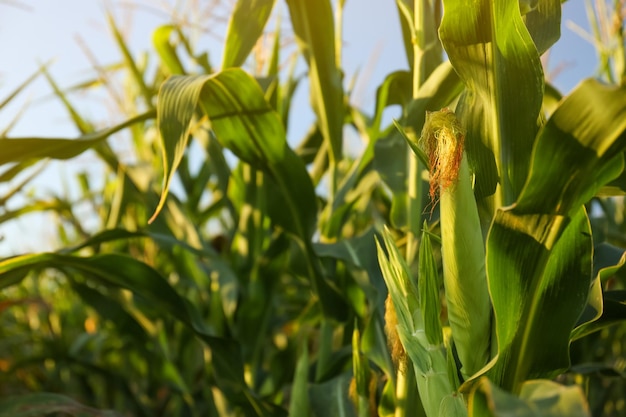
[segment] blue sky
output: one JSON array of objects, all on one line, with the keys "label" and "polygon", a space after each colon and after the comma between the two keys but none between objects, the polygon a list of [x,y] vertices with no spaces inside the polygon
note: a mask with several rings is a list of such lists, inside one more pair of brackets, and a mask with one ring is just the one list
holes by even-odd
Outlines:
[{"label": "blue sky", "polygon": [[[104,12],[108,7],[123,28],[134,53],[138,54],[151,49],[150,38],[155,27],[169,22],[168,11],[185,9],[196,1],[137,1],[60,0],[50,1],[18,0],[29,10],[0,4],[0,53],[4,61],[0,68],[0,97],[4,96],[16,85],[37,69],[40,63],[52,61],[51,72],[61,85],[67,87],[89,78],[91,65],[79,43],[80,38],[102,65],[119,60],[119,54],[109,33]],[[344,64],[348,78],[358,72],[360,76],[353,99],[367,108],[372,108],[376,88],[388,72],[407,67],[401,42],[396,9],[394,0],[346,0],[344,31]],[[565,3],[561,39],[553,49],[550,58],[550,67],[555,68],[562,63],[565,67],[555,80],[555,84],[564,92],[569,91],[582,77],[592,75],[595,68],[595,56],[593,47],[566,27],[565,22],[570,21],[587,28],[583,0],[571,0]],[[75,135],[76,131],[68,123],[58,104],[48,98],[50,89],[41,78],[14,105],[0,113],[0,127],[6,125],[23,102],[29,98],[32,105],[13,131],[13,136],[40,135]],[[215,63],[219,63],[220,45],[217,36],[223,36],[224,25],[212,29],[213,35],[203,37]],[[217,6],[215,13],[225,17],[227,12],[226,6]],[[277,5],[286,14],[286,7],[278,0]],[[214,26],[217,21],[211,20],[209,25]],[[222,0],[224,5],[234,1]]]},{"label": "blue sky", "polygon": [[[0,2],[0,54],[3,58],[0,68],[0,100],[38,68],[41,63],[52,61],[50,72],[60,85],[67,88],[92,77],[91,63],[80,44],[86,45],[99,63],[105,65],[118,61],[120,57],[106,23],[105,10],[110,10],[123,30],[135,55],[151,50],[151,34],[156,27],[170,22],[169,15],[202,3],[202,12],[196,14],[196,24],[210,29],[210,34],[200,37],[199,49],[208,49],[214,65],[219,64],[221,51],[220,43],[225,27],[223,20],[208,17],[207,4],[214,4],[210,12],[225,19],[231,0],[203,0],[122,1],[76,0],[38,1],[34,0],[15,0],[26,7],[14,7]],[[387,73],[407,67],[394,0],[346,0],[343,61],[347,80],[358,74],[351,101],[369,113],[373,107],[376,89]],[[51,89],[41,77],[11,104],[0,111],[0,130],[4,129],[26,103],[31,103],[9,135],[13,137],[32,136],[76,137],[78,133],[57,101],[51,97]],[[594,48],[565,26],[568,20],[584,28],[588,27],[582,0],[571,0],[565,3],[561,39],[551,52],[548,70],[563,67],[553,83],[565,94],[582,78],[593,75],[596,63]],[[0,243],[0,254],[29,250],[52,249],[44,243],[54,237],[54,230],[45,219],[28,216],[12,225],[0,224],[0,235],[4,235],[4,241]],[[52,164],[46,175],[31,184],[30,189],[42,195],[63,191],[71,181],[71,173],[89,167],[89,156],[82,156],[69,162]],[[86,118],[112,124],[117,119],[99,94],[93,98],[83,96],[73,97]],[[308,94],[302,87],[296,96],[295,105],[308,108]],[[308,129],[309,121],[295,127],[291,134],[299,136]],[[285,17],[287,7],[279,0],[277,4]],[[7,185],[0,184],[0,196]],[[310,121],[310,113],[301,116]]]}]

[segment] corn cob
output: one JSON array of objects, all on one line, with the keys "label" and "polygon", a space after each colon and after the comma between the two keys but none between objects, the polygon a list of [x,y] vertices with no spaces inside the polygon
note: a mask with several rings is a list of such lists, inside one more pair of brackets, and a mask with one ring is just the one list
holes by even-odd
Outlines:
[{"label": "corn cob", "polygon": [[477,208],[471,184],[468,162],[464,152],[464,131],[454,113],[447,108],[440,111],[428,113],[420,140],[420,145],[428,157],[430,166],[430,194],[433,206],[439,201],[443,265],[443,275],[449,322],[457,351],[461,364],[461,373],[466,380],[480,370],[489,360],[491,330],[491,307],[485,269],[485,251]]}]

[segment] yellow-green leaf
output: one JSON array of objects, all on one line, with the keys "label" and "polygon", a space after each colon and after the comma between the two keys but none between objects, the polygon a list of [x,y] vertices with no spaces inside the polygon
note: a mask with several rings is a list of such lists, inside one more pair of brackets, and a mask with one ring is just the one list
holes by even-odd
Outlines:
[{"label": "yellow-green leaf", "polygon": [[263,32],[263,30],[273,8],[275,0],[238,0],[232,13],[228,25],[225,45],[222,62],[222,69],[242,66],[252,49]]}]

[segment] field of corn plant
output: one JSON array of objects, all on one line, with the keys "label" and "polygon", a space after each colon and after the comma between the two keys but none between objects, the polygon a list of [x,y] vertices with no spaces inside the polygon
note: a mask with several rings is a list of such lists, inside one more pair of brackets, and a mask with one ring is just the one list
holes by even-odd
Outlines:
[{"label": "field of corn plant", "polygon": [[[562,0],[388,0],[401,25],[408,68],[389,74],[378,88],[373,110],[350,105],[348,80],[341,63],[344,0],[286,0],[286,13],[276,18],[276,0],[237,0],[230,16],[221,59],[197,47],[186,24],[174,23],[154,29],[153,49],[141,57],[132,53],[115,19],[109,16],[109,29],[121,55],[117,64],[97,69],[97,80],[77,87],[84,95],[101,88],[116,93],[125,122],[99,130],[73,103],[72,90],[58,85],[45,67],[33,77],[45,77],[81,135],[76,138],[13,137],[6,126],[0,138],[0,223],[40,212],[52,213],[57,226],[55,251],[16,254],[0,260],[0,416],[304,416],[429,416],[626,416],[626,209],[623,196],[626,192],[626,60],[623,0],[586,2],[598,54],[598,73],[563,96],[546,78],[540,57],[560,38]],[[24,190],[50,160],[71,161],[88,150],[99,161],[100,177],[79,173],[73,181],[79,196],[26,194]],[[315,119],[308,132],[294,144],[287,141],[292,99],[297,88],[307,88]],[[356,157],[346,154],[345,131],[354,131],[363,143]],[[0,111],[32,81],[32,77],[0,100]],[[382,114],[391,106],[401,107],[401,117],[389,122]],[[289,36],[297,41],[297,54],[285,53],[284,42]],[[111,143],[112,136],[124,133],[124,152]],[[77,206],[89,207],[89,215],[77,214]],[[266,59],[257,59],[261,38]],[[307,71],[296,73],[298,59]]]}]

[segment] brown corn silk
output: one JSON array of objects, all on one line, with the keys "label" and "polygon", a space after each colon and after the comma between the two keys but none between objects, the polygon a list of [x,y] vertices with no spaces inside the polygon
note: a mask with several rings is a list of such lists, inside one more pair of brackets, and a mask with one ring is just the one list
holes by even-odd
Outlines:
[{"label": "brown corn silk", "polygon": [[434,112],[427,112],[419,144],[428,156],[429,163],[430,181],[429,194],[433,203],[437,202],[440,186],[443,191],[457,182],[460,165],[463,157],[465,133],[460,123],[453,112],[447,108]]}]

